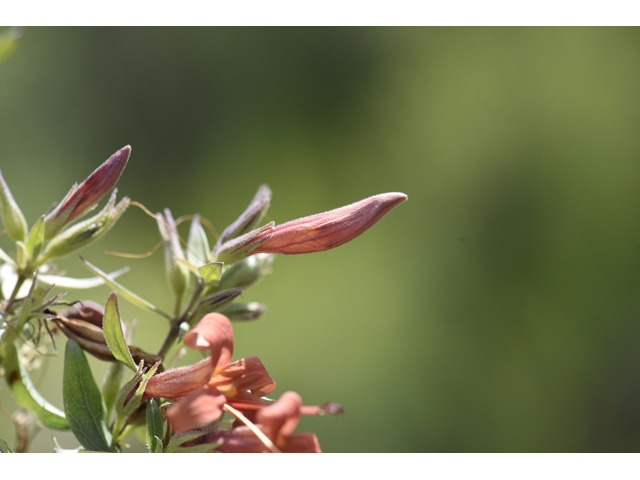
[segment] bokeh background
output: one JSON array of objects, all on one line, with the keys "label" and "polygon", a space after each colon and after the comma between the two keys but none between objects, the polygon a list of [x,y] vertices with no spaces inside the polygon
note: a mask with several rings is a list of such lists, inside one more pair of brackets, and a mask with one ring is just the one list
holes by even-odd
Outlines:
[{"label": "bokeh background", "polygon": [[[30,224],[117,149],[131,143],[133,154],[117,188],[154,211],[170,206],[175,216],[199,212],[221,231],[241,213],[261,183],[267,182],[274,192],[269,216],[277,223],[330,209],[385,191],[403,191],[410,198],[364,235],[336,250],[310,255],[277,257],[273,273],[245,292],[244,299],[266,303],[270,309],[260,321],[236,324],[236,357],[258,355],[278,384],[275,394],[296,389],[308,404],[339,401],[347,412],[340,417],[304,418],[299,429],[316,431],[325,452],[638,451],[640,439],[640,29],[629,28],[28,28],[20,48],[0,69],[0,168]],[[145,260],[128,260],[104,254],[107,249],[133,253],[147,252],[159,240],[154,220],[132,207],[104,240],[81,253],[104,270],[132,266],[121,282],[166,310],[171,310],[161,250]],[[155,350],[166,331],[165,321],[121,300],[122,317],[139,321],[135,344]],[[33,375],[48,398],[61,408],[61,355]],[[34,451],[51,451],[53,434],[67,449],[78,445],[71,435],[44,429],[32,445]],[[75,255],[59,262],[71,276],[89,276]],[[71,291],[67,299],[88,298],[104,303],[110,290],[103,286],[83,295]],[[13,442],[12,422],[0,415],[0,438]],[[7,411],[16,408],[5,385],[1,399]],[[100,382],[105,365],[92,361],[95,377]],[[144,451],[144,445],[132,437],[132,451]]]}]

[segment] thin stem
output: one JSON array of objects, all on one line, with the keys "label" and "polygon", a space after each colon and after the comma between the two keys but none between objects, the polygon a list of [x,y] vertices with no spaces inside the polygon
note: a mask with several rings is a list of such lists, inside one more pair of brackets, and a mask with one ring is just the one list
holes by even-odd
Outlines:
[{"label": "thin stem", "polygon": [[16,284],[10,297],[7,302],[7,305],[5,309],[4,314],[6,316],[22,285],[27,278],[24,274],[19,274]]},{"label": "thin stem", "polygon": [[172,321],[172,325],[168,334],[158,352],[158,355],[163,359],[166,354],[179,334],[181,325],[185,322],[190,310],[198,299],[204,287],[204,283],[202,279],[198,279],[198,283],[189,302],[182,315],[178,318]]}]

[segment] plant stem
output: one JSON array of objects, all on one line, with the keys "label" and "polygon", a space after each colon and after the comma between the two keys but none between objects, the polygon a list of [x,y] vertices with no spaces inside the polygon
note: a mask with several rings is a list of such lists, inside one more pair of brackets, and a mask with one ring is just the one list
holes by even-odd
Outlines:
[{"label": "plant stem", "polygon": [[172,325],[168,334],[158,352],[158,355],[163,359],[166,354],[179,334],[181,325],[185,322],[190,311],[200,296],[204,287],[204,282],[202,279],[198,279],[198,283],[189,302],[182,315],[178,318],[172,321]]}]

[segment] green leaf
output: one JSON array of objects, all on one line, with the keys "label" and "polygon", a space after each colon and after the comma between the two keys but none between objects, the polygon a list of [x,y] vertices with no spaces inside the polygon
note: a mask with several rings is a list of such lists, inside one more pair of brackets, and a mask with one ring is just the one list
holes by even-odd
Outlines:
[{"label": "green leaf", "polygon": [[[106,282],[103,278],[99,277],[81,278],[76,278],[54,275],[39,275],[38,279],[43,283],[50,285],[54,285],[62,288],[83,289],[87,289],[96,287],[105,284]],[[115,278],[129,271],[129,267],[124,267],[116,271],[106,274],[111,278]]]},{"label": "green leaf", "polygon": [[12,453],[12,452],[6,441],[5,441],[2,439],[0,439],[0,453]]},{"label": "green leaf", "polygon": [[157,453],[162,451],[162,439],[164,435],[164,425],[161,413],[155,400],[151,399],[147,404],[146,413],[146,438],[147,444],[151,453]]},{"label": "green leaf", "polygon": [[135,371],[138,369],[132,357],[125,339],[120,318],[117,301],[117,295],[114,291],[109,297],[105,307],[105,311],[103,319],[103,331],[108,346],[115,358]]},{"label": "green leaf", "polygon": [[38,257],[42,249],[44,242],[44,222],[45,216],[43,215],[34,225],[31,230],[27,238],[26,243],[26,254],[28,261],[30,261]]},{"label": "green leaf", "polygon": [[104,452],[115,452],[112,444],[112,436],[107,426],[107,420],[105,403],[92,375],[87,359],[79,344],[71,339],[66,342],[63,381],[63,392],[65,412],[72,432],[85,449]]},{"label": "green leaf", "polygon": [[107,284],[122,294],[126,298],[133,303],[143,308],[159,314],[169,319],[171,318],[169,315],[155,307],[154,305],[140,297],[113,280],[110,276],[80,256],[81,262],[91,271],[104,279]]},{"label": "green leaf", "polygon": [[195,214],[191,223],[188,240],[187,257],[188,262],[197,266],[200,266],[210,261],[210,250],[206,234],[200,222],[200,215]]},{"label": "green leaf", "polygon": [[216,283],[220,280],[222,273],[222,268],[225,264],[221,262],[213,262],[200,266],[198,269],[198,273],[201,278],[207,283]]},{"label": "green leaf", "polygon": [[17,402],[24,407],[32,411],[44,425],[52,429],[63,430],[69,429],[69,425],[63,412],[58,409],[45,400],[36,389],[18,357],[16,348],[14,342],[5,342],[0,350],[0,354],[5,372],[5,378]]}]

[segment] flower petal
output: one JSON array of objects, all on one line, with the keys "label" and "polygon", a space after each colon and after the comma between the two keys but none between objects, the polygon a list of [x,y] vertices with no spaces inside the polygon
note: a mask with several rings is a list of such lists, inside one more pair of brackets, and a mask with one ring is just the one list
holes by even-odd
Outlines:
[{"label": "flower petal", "polygon": [[256,397],[260,397],[270,394],[275,388],[275,383],[258,357],[253,356],[244,358],[230,364],[211,378],[209,384],[217,388],[229,397],[238,398],[242,399],[246,397],[245,392],[249,391]]},{"label": "flower petal", "polygon": [[149,380],[144,393],[143,399],[163,397],[172,400],[176,400],[188,395],[198,389],[206,385],[214,371],[214,366],[209,357],[194,364],[168,370],[160,374],[155,375]]},{"label": "flower petal", "polygon": [[291,391],[287,391],[274,403],[258,411],[256,415],[256,419],[263,427],[262,429],[267,436],[278,443],[278,439],[288,437],[293,433],[299,422],[300,414],[300,409],[302,405],[302,400],[299,394]]},{"label": "flower petal", "polygon": [[234,338],[233,329],[230,322],[227,317],[219,313],[211,313],[206,315],[199,321],[198,325],[185,334],[184,340],[185,344],[191,348],[199,350],[209,349],[211,353],[211,360],[217,371],[228,366],[233,355],[234,343]]},{"label": "flower petal", "polygon": [[212,387],[206,385],[181,399],[167,410],[167,417],[175,433],[199,428],[219,419],[222,414],[222,407],[227,399],[218,391]]}]

